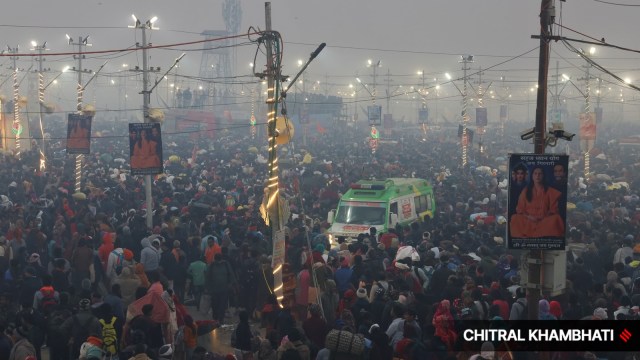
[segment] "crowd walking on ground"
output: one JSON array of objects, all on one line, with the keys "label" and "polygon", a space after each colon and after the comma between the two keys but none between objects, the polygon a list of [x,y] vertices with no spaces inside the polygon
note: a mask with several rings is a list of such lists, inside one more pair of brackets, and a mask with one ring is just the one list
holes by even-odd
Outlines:
[{"label": "crowd walking on ground", "polygon": [[[93,139],[92,154],[84,159],[81,193],[75,191],[74,159],[51,157],[48,168],[39,169],[38,149],[0,157],[0,359],[41,359],[42,348],[47,347],[50,359],[157,358],[196,359],[219,357],[250,359],[512,359],[520,357],[497,343],[485,343],[480,351],[465,351],[460,334],[466,319],[493,321],[525,319],[531,306],[537,306],[540,320],[640,319],[640,214],[638,149],[623,148],[613,141],[601,141],[592,154],[593,177],[582,179],[580,153],[571,158],[573,170],[569,172],[566,226],[554,217],[553,230],[567,235],[567,288],[561,296],[543,298],[538,304],[528,304],[521,282],[522,253],[505,249],[508,189],[502,183],[511,176],[505,167],[508,152],[524,152],[527,145],[497,134],[492,146],[472,156],[468,166],[460,167],[458,139],[443,132],[420,134],[405,133],[396,143],[381,144],[374,154],[356,129],[312,135],[304,148],[291,143],[281,150],[281,189],[292,213],[285,229],[284,299],[278,302],[273,293],[271,232],[259,212],[267,178],[266,141],[237,133],[222,133],[215,141],[189,138],[164,139],[164,173],[153,178],[152,228],[146,226],[144,180],[129,174],[128,136]],[[416,177],[427,179],[435,189],[436,211],[434,217],[379,233],[373,228],[355,238],[329,241],[327,215],[347,188],[358,179]],[[235,354],[216,354],[198,346],[197,336],[222,325],[235,325],[231,339]],[[557,355],[565,359],[594,359],[607,355],[580,352]],[[211,321],[196,321],[188,310],[190,306],[208,315]],[[623,135],[625,128],[602,135],[607,140]],[[525,208],[527,187],[523,182],[520,197]],[[531,187],[539,185],[533,173]],[[523,226],[522,231],[543,231]]]}]

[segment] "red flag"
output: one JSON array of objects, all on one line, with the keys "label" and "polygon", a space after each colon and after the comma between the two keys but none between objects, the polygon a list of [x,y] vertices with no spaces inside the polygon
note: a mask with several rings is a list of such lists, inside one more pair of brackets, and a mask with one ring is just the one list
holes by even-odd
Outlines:
[{"label": "red flag", "polygon": [[324,127],[322,127],[320,123],[317,123],[316,125],[316,129],[318,133],[323,134],[325,134],[326,130]]}]

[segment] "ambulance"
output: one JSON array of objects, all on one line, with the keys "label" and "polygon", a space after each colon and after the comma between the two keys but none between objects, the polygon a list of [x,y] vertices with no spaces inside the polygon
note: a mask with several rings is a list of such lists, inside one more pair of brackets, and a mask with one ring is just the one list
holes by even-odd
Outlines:
[{"label": "ambulance", "polygon": [[422,221],[426,218],[432,218],[435,211],[435,201],[432,187],[426,180],[415,178],[391,178],[384,180],[361,180],[351,185],[349,189],[341,198],[336,209],[329,211],[327,222],[331,225],[327,232],[330,241],[334,243],[339,236],[355,239],[360,233],[369,233],[370,227],[375,227],[378,233],[385,233],[394,228],[399,223],[404,226],[416,221]]}]

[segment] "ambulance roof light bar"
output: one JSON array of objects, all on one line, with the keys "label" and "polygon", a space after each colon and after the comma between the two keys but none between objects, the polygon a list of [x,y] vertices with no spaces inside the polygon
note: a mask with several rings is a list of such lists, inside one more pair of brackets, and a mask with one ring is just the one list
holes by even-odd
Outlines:
[{"label": "ambulance roof light bar", "polygon": [[361,184],[355,183],[350,185],[350,188],[353,189],[375,190],[383,190],[386,188],[385,185],[381,184]]}]

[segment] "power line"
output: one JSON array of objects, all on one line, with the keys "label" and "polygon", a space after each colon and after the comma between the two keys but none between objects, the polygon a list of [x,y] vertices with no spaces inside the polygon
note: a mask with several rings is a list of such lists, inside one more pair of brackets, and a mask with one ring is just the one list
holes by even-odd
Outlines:
[{"label": "power line", "polygon": [[[216,38],[193,41],[161,45],[149,45],[144,48],[146,49],[165,49],[180,46],[199,44],[203,43],[226,40],[246,36],[246,34],[241,35],[235,35]],[[82,55],[102,54],[113,53],[118,53],[135,51],[142,50],[142,48],[133,49],[129,47],[130,48],[121,49],[101,50],[77,53],[79,52],[50,53],[48,56],[59,56]],[[16,54],[0,53],[0,57],[18,56],[19,57],[34,57],[39,55],[34,53]]]},{"label": "power line", "polygon": [[593,0],[596,2],[602,3],[610,5],[618,6],[633,7],[640,7],[640,5],[638,4],[633,4],[617,3],[601,0]]}]

